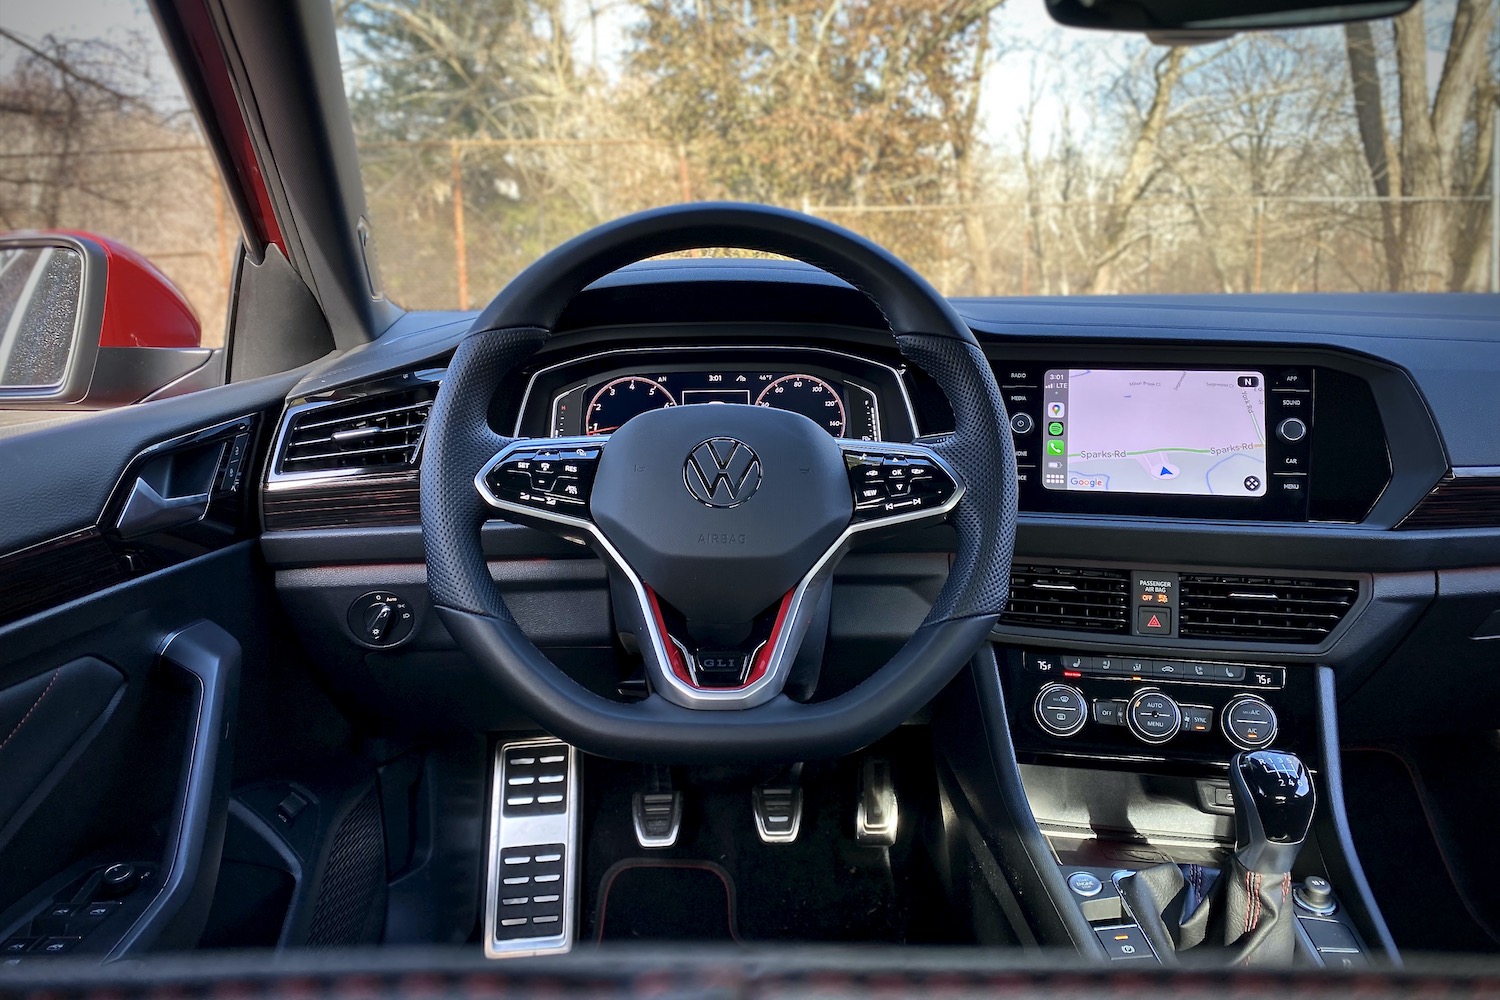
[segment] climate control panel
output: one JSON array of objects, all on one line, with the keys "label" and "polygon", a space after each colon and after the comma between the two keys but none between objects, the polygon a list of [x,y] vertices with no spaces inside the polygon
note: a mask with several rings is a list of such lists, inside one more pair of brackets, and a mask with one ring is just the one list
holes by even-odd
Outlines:
[{"label": "climate control panel", "polygon": [[1007,696],[1017,748],[1038,753],[1118,759],[1154,759],[1220,763],[1236,752],[1278,747],[1295,749],[1301,742],[1291,720],[1312,714],[1312,706],[1303,704],[1311,694],[1294,689],[1285,666],[1218,661],[1126,657],[1045,650],[1010,650],[1005,660]]}]

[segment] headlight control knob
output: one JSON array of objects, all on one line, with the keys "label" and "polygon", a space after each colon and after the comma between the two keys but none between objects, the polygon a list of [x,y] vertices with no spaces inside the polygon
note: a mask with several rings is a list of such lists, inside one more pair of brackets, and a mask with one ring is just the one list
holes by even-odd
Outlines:
[{"label": "headlight control knob", "polygon": [[415,622],[413,611],[408,602],[390,591],[378,591],[363,595],[352,604],[347,615],[347,624],[354,636],[365,645],[384,648],[394,646],[405,640],[412,632]]},{"label": "headlight control knob", "polygon": [[1128,703],[1126,714],[1127,725],[1137,738],[1148,744],[1162,744],[1172,739],[1180,730],[1182,723],[1182,713],[1177,703],[1169,696],[1156,689],[1144,689],[1137,692]]},{"label": "headlight control knob", "polygon": [[1087,718],[1087,702],[1079,689],[1060,683],[1048,683],[1042,687],[1034,703],[1034,714],[1039,724],[1046,732],[1059,737],[1070,737],[1082,730]]}]

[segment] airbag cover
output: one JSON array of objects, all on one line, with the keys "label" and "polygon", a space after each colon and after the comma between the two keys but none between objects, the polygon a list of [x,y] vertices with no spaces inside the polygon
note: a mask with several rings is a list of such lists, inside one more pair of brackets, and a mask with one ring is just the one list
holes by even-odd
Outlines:
[{"label": "airbag cover", "polygon": [[[604,535],[647,585],[694,623],[748,623],[794,587],[850,523],[853,504],[839,444],[825,431],[800,413],[740,404],[696,404],[651,411],[634,418],[613,434],[601,459],[591,498],[592,514]],[[696,469],[688,467],[696,452]]]}]

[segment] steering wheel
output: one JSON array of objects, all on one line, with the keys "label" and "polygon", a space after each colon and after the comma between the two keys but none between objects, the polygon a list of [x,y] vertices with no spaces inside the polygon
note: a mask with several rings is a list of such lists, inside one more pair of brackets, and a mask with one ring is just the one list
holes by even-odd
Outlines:
[{"label": "steering wheel", "polygon": [[[885,249],[832,224],[793,212],[755,205],[710,203],[655,209],[600,226],[544,255],[513,280],[484,310],[452,357],[429,417],[420,471],[420,503],[431,594],[439,616],[458,644],[514,703],[545,729],[588,752],[624,759],[668,763],[810,760],[848,754],[896,728],[937,694],[985,642],[1006,601],[1016,522],[1017,479],[1007,415],[992,371],[967,324],[923,278]],[[545,340],[571,298],[593,281],[629,263],[669,252],[725,246],[771,252],[822,267],[860,289],[884,313],[903,356],[933,378],[953,405],[955,432],[909,445],[835,439],[804,415],[760,406],[676,406],[644,413],[607,436],[521,440],[495,434],[486,419],[495,388]],[[931,612],[895,657],[857,686],[825,701],[796,701],[786,693],[793,663],[840,557],[861,534],[946,519],[957,529],[957,555]],[[650,692],[642,701],[617,701],[593,693],[561,671],[519,630],[487,568],[481,545],[481,525],[496,516],[553,531],[593,547],[614,574],[617,623],[641,649]]]}]

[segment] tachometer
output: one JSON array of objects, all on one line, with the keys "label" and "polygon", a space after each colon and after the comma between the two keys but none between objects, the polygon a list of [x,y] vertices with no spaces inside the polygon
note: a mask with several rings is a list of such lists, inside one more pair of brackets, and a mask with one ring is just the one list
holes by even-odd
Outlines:
[{"label": "tachometer", "polygon": [[633,417],[650,410],[678,405],[677,401],[668,390],[651,379],[639,376],[625,376],[606,383],[593,395],[585,412],[584,433],[590,435],[611,433]]},{"label": "tachometer", "polygon": [[839,394],[829,382],[809,374],[789,374],[778,378],[768,384],[756,399],[756,405],[767,406],[797,412],[809,417],[836,437],[844,436],[846,426],[846,413],[844,403]]}]

